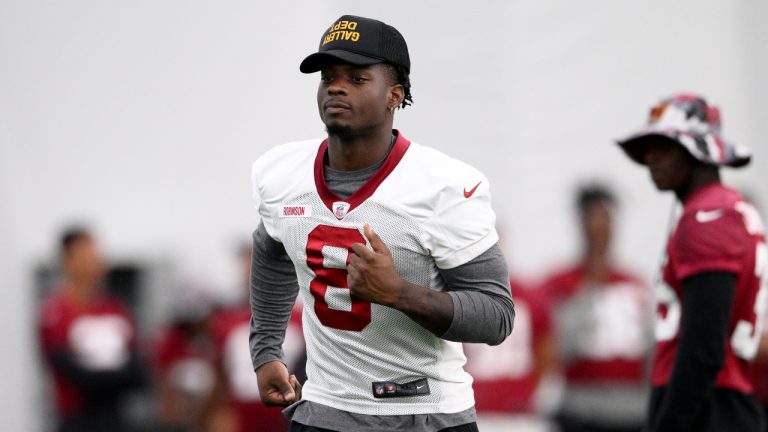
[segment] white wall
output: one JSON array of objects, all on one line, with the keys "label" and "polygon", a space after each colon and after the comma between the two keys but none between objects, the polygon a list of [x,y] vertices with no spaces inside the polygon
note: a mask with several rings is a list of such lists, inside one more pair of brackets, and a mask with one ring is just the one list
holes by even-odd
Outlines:
[{"label": "white wall", "polygon": [[[513,122],[511,145],[515,150],[508,160],[520,180],[511,184],[510,194],[515,203],[513,236],[518,242],[514,252],[522,266],[539,268],[556,256],[571,252],[576,235],[567,217],[572,208],[569,194],[579,178],[598,178],[611,182],[620,193],[623,206],[619,253],[624,259],[651,273],[659,256],[672,197],[655,192],[644,169],[630,163],[612,142],[643,122],[648,109],[660,96],[683,90],[701,92],[723,107],[725,136],[750,144],[757,154],[756,163],[743,174],[731,176],[735,184],[758,188],[758,176],[765,180],[767,147],[761,136],[752,132],[758,126],[750,112],[755,92],[764,85],[752,77],[754,57],[766,55],[764,44],[745,38],[744,11],[730,3],[654,2],[559,2],[524,3],[512,14],[514,68],[509,72],[514,88],[511,118]],[[540,224],[540,229],[530,229],[531,222]]]},{"label": "white wall", "polygon": [[30,264],[51,254],[60,225],[74,219],[92,221],[112,256],[175,260],[180,273],[224,288],[232,283],[231,247],[256,225],[248,181],[250,162],[278,142],[322,135],[313,98],[318,77],[299,74],[298,62],[315,48],[324,27],[344,12],[376,17],[396,26],[405,36],[411,50],[414,106],[398,113],[396,123],[408,138],[440,149],[480,167],[491,180],[496,204],[509,237],[511,262],[522,275],[535,276],[555,262],[566,260],[576,251],[570,197],[579,180],[597,178],[613,183],[623,203],[618,254],[650,278],[662,245],[671,197],[655,193],[643,169],[630,163],[611,142],[642,123],[648,108],[657,98],[678,90],[700,91],[723,106],[726,136],[750,145],[757,155],[750,169],[726,174],[733,184],[746,187],[768,208],[767,84],[768,58],[763,20],[768,7],[756,3],[724,2],[502,1],[454,4],[441,1],[333,2],[128,2],[0,0],[0,267],[6,298],[0,304],[0,337],[8,343],[0,364],[5,379],[0,391],[0,430],[34,431],[36,412],[29,383],[35,375]]}]

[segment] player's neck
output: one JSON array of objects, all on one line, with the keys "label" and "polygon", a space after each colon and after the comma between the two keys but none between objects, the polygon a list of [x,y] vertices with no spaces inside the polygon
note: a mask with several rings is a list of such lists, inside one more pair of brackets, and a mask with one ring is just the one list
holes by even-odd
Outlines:
[{"label": "player's neck", "polygon": [[675,194],[680,202],[683,203],[697,190],[710,185],[720,183],[721,181],[718,169],[715,167],[705,166],[701,165],[698,169],[694,169],[688,182],[681,187],[675,190]]},{"label": "player's neck", "polygon": [[97,297],[99,289],[98,287],[98,283],[88,279],[68,277],[65,287],[65,291],[68,298],[69,298],[79,305],[86,305],[92,302]]},{"label": "player's neck", "polygon": [[330,168],[340,171],[357,171],[374,165],[385,157],[392,141],[392,130],[391,124],[365,133],[351,134],[343,136],[328,134],[328,163]]},{"label": "player's neck", "polygon": [[610,266],[610,261],[608,252],[605,250],[587,250],[584,259],[584,267],[587,280],[596,281],[603,281],[607,279]]}]

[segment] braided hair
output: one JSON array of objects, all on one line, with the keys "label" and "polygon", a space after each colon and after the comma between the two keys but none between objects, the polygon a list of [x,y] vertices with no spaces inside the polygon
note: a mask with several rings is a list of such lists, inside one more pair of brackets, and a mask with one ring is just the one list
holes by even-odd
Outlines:
[{"label": "braided hair", "polygon": [[404,98],[400,106],[402,108],[413,104],[413,100],[411,92],[411,85],[409,77],[409,73],[404,67],[387,63],[386,63],[392,82],[403,86],[404,90]]}]

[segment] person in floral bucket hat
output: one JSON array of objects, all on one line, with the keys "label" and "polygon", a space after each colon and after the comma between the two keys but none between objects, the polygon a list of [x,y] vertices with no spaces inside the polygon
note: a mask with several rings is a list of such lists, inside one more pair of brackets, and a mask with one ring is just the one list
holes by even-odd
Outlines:
[{"label": "person in floral bucket hat", "polygon": [[683,146],[694,158],[708,165],[742,167],[750,162],[751,154],[748,149],[725,140],[721,134],[721,117],[719,108],[708,104],[706,100],[698,95],[681,93],[665,99],[651,108],[647,125],[619,143],[629,156],[637,162],[643,163],[643,154],[650,137],[666,137]]},{"label": "person in floral bucket hat", "polygon": [[742,167],[751,160],[749,151],[726,140],[721,136],[721,118],[719,110],[697,94],[680,94],[663,100],[651,109],[648,123],[641,130],[618,143],[631,159],[647,167],[657,190],[674,192],[684,209],[669,237],[656,290],[657,306],[655,332],[656,345],[651,376],[652,389],[649,412],[648,431],[763,431],[765,423],[758,405],[752,396],[751,366],[757,351],[765,308],[768,256],[763,225],[757,211],[736,191],[721,183],[719,170],[721,166]]}]

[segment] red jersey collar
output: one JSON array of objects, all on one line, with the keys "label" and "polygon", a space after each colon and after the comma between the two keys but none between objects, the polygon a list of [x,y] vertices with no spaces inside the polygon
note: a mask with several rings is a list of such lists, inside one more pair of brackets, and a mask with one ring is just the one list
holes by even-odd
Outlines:
[{"label": "red jersey collar", "polygon": [[720,189],[724,189],[726,188],[724,184],[720,182],[713,183],[707,184],[693,191],[686,199],[683,204],[684,208],[688,208],[695,205],[702,197],[707,195],[710,191]]},{"label": "red jersey collar", "polygon": [[333,202],[347,202],[350,206],[347,212],[351,211],[361,204],[373,194],[381,184],[395,168],[403,157],[410,146],[410,143],[398,130],[393,130],[397,136],[396,140],[384,162],[381,166],[359,189],[346,199],[343,199],[339,197],[329,189],[325,180],[323,171],[324,159],[328,149],[328,140],[326,139],[320,144],[315,161],[314,170],[314,178],[318,194],[328,209],[333,213]]}]

